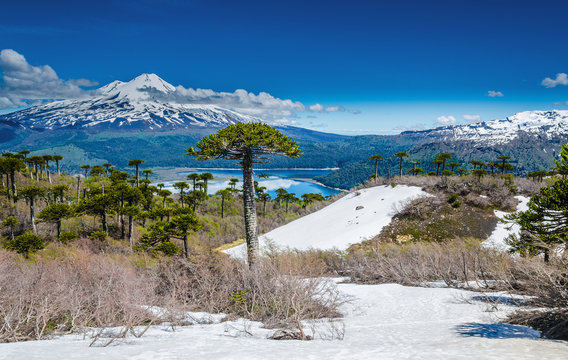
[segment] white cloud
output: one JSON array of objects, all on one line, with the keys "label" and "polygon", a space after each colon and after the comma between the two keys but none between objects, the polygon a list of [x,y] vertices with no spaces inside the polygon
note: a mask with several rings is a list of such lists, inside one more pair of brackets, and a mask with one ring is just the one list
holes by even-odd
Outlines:
[{"label": "white cloud", "polygon": [[350,109],[352,110],[348,110],[348,112],[356,115],[359,114],[361,114],[361,111],[356,109]]},{"label": "white cloud", "polygon": [[479,115],[463,114],[462,117],[465,120],[469,122],[480,122],[481,120],[481,116]]},{"label": "white cloud", "polygon": [[329,106],[325,108],[325,112],[344,112],[345,110],[345,108],[341,106]]},{"label": "white cloud", "polygon": [[568,101],[564,101],[560,102],[555,102],[554,105],[557,105],[568,106]]},{"label": "white cloud", "polygon": [[453,125],[457,123],[457,121],[455,117],[453,116],[441,116],[437,118],[436,121],[437,124],[446,126],[447,125]]},{"label": "white cloud", "polygon": [[13,105],[18,105],[27,104],[22,101],[37,100],[68,99],[83,97],[89,93],[81,87],[95,86],[97,84],[85,79],[72,79],[67,81],[60,79],[54,70],[49,65],[37,66],[33,66],[28,63],[24,56],[13,50],[9,49],[5,49],[0,52],[0,68],[3,74],[3,81],[0,87],[0,107],[13,107]]},{"label": "white cloud", "polygon": [[505,95],[500,91],[496,91],[490,90],[489,92],[488,90],[487,96],[492,97],[502,97]]},{"label": "white cloud", "polygon": [[558,85],[568,85],[568,75],[565,73],[558,73],[557,75],[556,73],[556,78],[554,79],[548,77],[543,80],[541,84],[546,87],[548,88],[552,88],[557,86]]},{"label": "white cloud", "polygon": [[322,104],[316,103],[316,104],[309,106],[309,110],[312,111],[323,112],[324,110],[324,108]]}]

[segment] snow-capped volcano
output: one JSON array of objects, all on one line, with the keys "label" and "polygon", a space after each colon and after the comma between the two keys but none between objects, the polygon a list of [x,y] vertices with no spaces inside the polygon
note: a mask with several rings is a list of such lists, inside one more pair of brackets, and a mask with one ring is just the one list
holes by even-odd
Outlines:
[{"label": "snow-capped volcano", "polygon": [[164,96],[175,91],[175,87],[154,74],[143,74],[128,82],[114,81],[92,92],[92,96],[86,99],[57,101],[0,116],[0,120],[15,122],[27,129],[46,129],[51,130],[63,128],[123,128],[134,127],[138,129],[148,129],[152,130],[194,127],[222,126],[238,122],[260,121],[260,119],[214,105],[204,104],[182,104],[163,100]]},{"label": "snow-capped volcano", "polygon": [[506,144],[518,138],[521,134],[531,136],[535,136],[544,137],[548,139],[559,136],[564,136],[568,134],[568,110],[551,110],[549,111],[528,111],[520,112],[504,119],[498,119],[490,121],[461,125],[448,126],[431,130],[420,131],[416,132],[406,132],[406,134],[413,133],[423,135],[436,141],[443,141],[447,142],[456,141],[472,141],[478,144],[491,145]]}]

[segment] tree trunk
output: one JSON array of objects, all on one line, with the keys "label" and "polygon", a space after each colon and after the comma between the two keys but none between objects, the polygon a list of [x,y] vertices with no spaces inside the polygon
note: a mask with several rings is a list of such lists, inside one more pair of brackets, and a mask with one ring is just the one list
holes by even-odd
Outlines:
[{"label": "tree trunk", "polygon": [[59,163],[57,159],[56,162],[57,174],[60,175],[60,172]]},{"label": "tree trunk", "polygon": [[6,186],[7,192],[6,190],[8,200],[11,200],[10,187],[9,173],[6,173]]},{"label": "tree trunk", "polygon": [[12,225],[10,228],[10,232],[11,240],[14,240],[14,228]]},{"label": "tree trunk", "polygon": [[266,205],[267,201],[265,199],[263,202],[263,213],[265,217],[266,215]]},{"label": "tree trunk", "polygon": [[244,215],[245,226],[247,247],[247,251],[249,267],[254,267],[259,250],[257,227],[257,218],[255,202],[253,171],[253,158],[249,150],[244,155],[242,163],[243,175],[243,193]]},{"label": "tree trunk", "polygon": [[80,198],[80,175],[77,175],[77,202],[79,202]]},{"label": "tree trunk", "polygon": [[58,221],[56,225],[57,225],[57,239],[59,239],[61,235],[61,221],[62,220]]},{"label": "tree trunk", "polygon": [[128,235],[129,243],[131,248],[133,248],[133,236],[132,238],[133,232],[133,216],[131,215],[128,216],[129,220]]},{"label": "tree trunk", "polygon": [[549,249],[544,249],[544,262],[547,263],[549,262],[549,257],[550,259],[549,253]]},{"label": "tree trunk", "polygon": [[11,189],[14,203],[15,201],[16,203],[17,193],[17,192],[15,180],[15,172],[16,171],[12,170],[10,172]]},{"label": "tree trunk", "polygon": [[188,245],[187,232],[184,232],[183,240],[184,246],[184,250],[186,259],[189,258],[189,252]]},{"label": "tree trunk", "polygon": [[375,159],[375,177],[374,181],[376,185],[377,182],[378,180],[378,159]]},{"label": "tree trunk", "polygon": [[223,195],[222,194],[221,210],[221,216],[223,220],[224,217],[224,208],[225,196]]},{"label": "tree trunk", "polygon": [[108,235],[108,226],[106,216],[106,209],[102,211],[101,215],[102,225],[103,231],[107,233]]},{"label": "tree trunk", "polygon": [[138,188],[139,186],[139,166],[140,165],[136,164],[136,182]]},{"label": "tree trunk", "polygon": [[33,231],[36,235],[37,233],[37,228],[35,222],[35,211],[34,198],[33,196],[29,198],[30,202],[30,217],[32,225]]},{"label": "tree trunk", "polygon": [[399,169],[399,175],[401,178],[402,174],[402,157],[400,158]]}]

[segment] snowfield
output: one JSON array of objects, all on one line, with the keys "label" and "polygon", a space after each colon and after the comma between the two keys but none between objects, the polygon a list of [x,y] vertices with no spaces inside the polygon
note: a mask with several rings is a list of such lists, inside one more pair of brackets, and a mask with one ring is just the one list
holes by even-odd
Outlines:
[{"label": "snowfield", "polygon": [[[520,235],[520,226],[517,224],[509,222],[505,222],[505,216],[510,214],[496,209],[494,212],[498,219],[503,220],[498,222],[490,237],[482,243],[483,246],[503,251],[507,251],[510,247],[506,244],[505,240],[511,235]],[[516,196],[515,198],[519,200],[516,211],[524,211],[528,210],[528,206],[529,198],[522,196]]]},{"label": "snowfield", "polygon": [[204,325],[198,321],[197,325],[178,327],[174,331],[166,325],[154,326],[141,338],[131,337],[117,341],[108,347],[89,347],[90,339],[81,335],[69,335],[50,340],[0,344],[0,359],[20,360],[29,359],[109,359],[149,359],[366,359],[557,359],[566,358],[568,347],[566,342],[540,339],[537,331],[524,327],[495,323],[513,307],[503,305],[495,307],[480,300],[481,294],[456,289],[407,287],[393,284],[371,285],[339,284],[339,289],[354,299],[343,307],[344,318],[335,324],[335,328],[344,333],[344,339],[322,340],[320,336],[330,338],[332,328],[322,321],[314,341],[279,341],[267,339],[276,331],[262,328],[261,324],[241,320]]},{"label": "snowfield", "polygon": [[[418,187],[399,185],[394,188],[390,186],[378,186],[364,189],[350,193],[324,208],[271,231],[263,235],[259,239],[261,249],[265,248],[268,244],[276,246],[281,249],[286,248],[303,250],[310,249],[333,249],[345,250],[351,245],[370,239],[380,233],[383,227],[389,224],[394,214],[415,198],[429,195]],[[243,244],[224,251],[237,258],[246,258],[246,245]]]}]

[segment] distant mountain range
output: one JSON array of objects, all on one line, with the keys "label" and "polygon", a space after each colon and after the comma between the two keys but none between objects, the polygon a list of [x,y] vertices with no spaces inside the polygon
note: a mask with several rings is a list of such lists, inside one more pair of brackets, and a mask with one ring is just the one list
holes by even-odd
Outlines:
[{"label": "distant mountain range", "polygon": [[[25,148],[42,153],[55,153],[65,156],[64,167],[68,172],[77,172],[80,165],[110,162],[124,169],[129,159],[142,158],[146,160],[145,166],[156,167],[200,166],[227,167],[235,165],[222,160],[202,163],[184,155],[184,149],[195,144],[200,138],[225,126],[238,122],[262,121],[262,119],[215,105],[185,104],[164,101],[165,95],[175,91],[174,87],[154,74],[143,74],[128,82],[115,81],[94,91],[91,97],[85,99],[57,101],[0,116],[0,150],[17,151]],[[279,130],[298,141],[304,153],[298,160],[278,157],[262,167],[285,168],[318,168],[339,167],[341,170],[317,179],[331,186],[348,188],[366,179],[373,171],[373,163],[367,158],[373,154],[380,154],[386,159],[380,162],[382,173],[396,173],[398,161],[391,154],[404,150],[427,171],[435,167],[430,163],[435,153],[446,152],[453,154],[455,160],[465,165],[471,160],[494,161],[498,155],[509,155],[519,174],[549,167],[568,134],[568,110],[521,112],[508,118],[464,125],[447,126],[423,131],[409,131],[396,135],[371,135],[350,137],[324,133],[297,127],[279,126]]]}]

